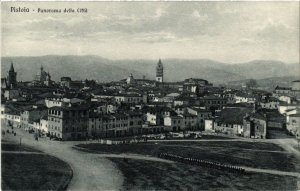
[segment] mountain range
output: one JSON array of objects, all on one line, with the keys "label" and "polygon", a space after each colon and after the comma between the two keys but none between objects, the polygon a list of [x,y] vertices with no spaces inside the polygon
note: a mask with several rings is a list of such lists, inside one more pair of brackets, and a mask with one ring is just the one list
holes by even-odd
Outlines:
[{"label": "mountain range", "polygon": [[[142,78],[144,75],[146,79],[155,79],[155,70],[158,60],[112,60],[97,56],[90,55],[82,56],[69,56],[47,55],[48,56],[26,57],[1,57],[1,73],[2,77],[7,75],[11,62],[13,62],[15,70],[18,74],[18,81],[29,81],[33,79],[36,74],[40,71],[40,67],[43,66],[44,70],[51,73],[52,79],[57,81],[63,76],[68,76],[75,80],[94,79],[100,82],[117,81],[128,77],[132,73],[135,78]],[[260,79],[291,76],[298,77],[300,73],[299,70],[299,63],[284,63],[280,61],[268,60],[255,60],[250,62],[244,63],[229,64],[207,59],[163,59],[164,73],[165,81],[180,81],[189,78],[200,78],[205,79],[216,84],[222,84],[234,81],[240,81],[248,79]]]}]

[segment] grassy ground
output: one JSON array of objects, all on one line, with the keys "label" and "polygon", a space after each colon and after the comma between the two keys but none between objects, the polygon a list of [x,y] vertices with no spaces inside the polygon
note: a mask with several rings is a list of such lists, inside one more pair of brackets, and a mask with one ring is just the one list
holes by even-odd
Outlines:
[{"label": "grassy ground", "polygon": [[169,164],[165,163],[139,160],[130,160],[126,163],[121,159],[109,159],[113,161],[122,172],[125,178],[123,186],[125,190],[296,190],[297,186],[296,178],[279,176],[260,173],[248,173],[245,175],[239,175],[223,171],[178,163]]},{"label": "grassy ground", "polygon": [[[72,177],[72,170],[68,164],[54,157],[48,155],[24,154],[6,153],[2,153],[1,157],[2,163],[1,162],[2,182],[2,190],[65,190],[68,184]],[[10,147],[12,152],[17,148],[13,145],[8,146],[6,143],[4,149],[9,150]],[[33,151],[33,150],[23,147],[22,148],[27,151]]]},{"label": "grassy ground", "polygon": [[229,141],[207,142],[194,142],[190,141],[192,142],[159,142],[159,144],[168,144],[180,145],[193,146],[197,146],[206,147],[204,146],[213,147],[220,147],[218,148],[227,147],[237,149],[256,149],[260,150],[277,151],[284,151],[284,149],[275,144],[270,143],[256,142],[252,142],[234,141],[231,142]]},{"label": "grassy ground", "polygon": [[[282,149],[275,145],[267,143],[236,142],[205,142],[193,143],[179,142],[173,143],[143,143],[127,145],[119,145],[83,144],[77,146],[87,148],[92,152],[109,153],[113,153],[117,154],[122,153],[132,153],[156,156],[160,153],[166,152],[188,157],[198,158],[200,159],[218,162],[235,165],[245,166],[257,168],[273,169],[285,171],[296,171],[295,165],[299,163],[293,155],[283,152],[265,152],[265,150],[278,151],[282,151]],[[253,149],[255,150],[248,150]]]},{"label": "grassy ground", "polygon": [[224,136],[212,135],[201,135],[203,136],[199,139],[234,139],[234,138],[227,136],[229,137]]},{"label": "grassy ground", "polygon": [[1,150],[6,151],[20,151],[35,152],[41,152],[37,150],[32,148],[26,147],[22,146],[24,145],[10,144],[8,144],[4,143],[6,144],[1,144]]}]

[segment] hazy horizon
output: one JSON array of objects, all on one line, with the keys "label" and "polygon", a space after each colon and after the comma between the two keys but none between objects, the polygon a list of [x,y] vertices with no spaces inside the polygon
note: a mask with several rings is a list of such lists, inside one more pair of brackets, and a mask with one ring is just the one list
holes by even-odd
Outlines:
[{"label": "hazy horizon", "polygon": [[189,61],[198,60],[207,60],[220,63],[223,64],[244,64],[254,62],[264,61],[277,62],[281,62],[285,64],[300,64],[300,62],[285,62],[281,60],[267,59],[269,60],[259,59],[254,59],[243,62],[227,62],[209,58],[178,58],[174,57],[164,58],[159,57],[155,58],[147,58],[149,59],[143,58],[136,58],[118,59],[109,58],[99,55],[95,55],[91,54],[81,55],[63,54],[59,55],[60,54],[44,54],[46,55],[32,56],[17,56],[19,55],[13,56],[1,56],[1,58],[18,57],[40,57],[55,56],[60,57],[58,56],[65,57],[69,56],[72,57],[86,57],[90,56],[93,57],[97,57],[108,60],[115,61],[131,61],[129,60],[136,61],[140,60],[151,61],[158,61],[160,58],[163,62],[163,60],[191,60]]}]

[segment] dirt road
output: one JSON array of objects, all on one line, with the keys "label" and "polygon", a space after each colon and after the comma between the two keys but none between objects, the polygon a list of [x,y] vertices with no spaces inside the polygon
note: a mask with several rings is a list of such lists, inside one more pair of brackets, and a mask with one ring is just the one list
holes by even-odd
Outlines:
[{"label": "dirt road", "polygon": [[39,150],[48,154],[56,157],[68,163],[71,167],[73,171],[73,177],[68,187],[68,190],[80,190],[84,191],[89,190],[89,191],[98,190],[121,190],[123,182],[123,177],[121,173],[112,162],[107,159],[102,157],[98,157],[97,155],[85,154],[72,148],[73,144],[66,142],[51,141],[45,138],[40,139],[37,141],[34,140],[33,135],[18,129],[13,129],[18,132],[16,137],[11,134],[2,135],[2,139],[10,142],[19,143],[21,138],[22,145],[23,144]]}]

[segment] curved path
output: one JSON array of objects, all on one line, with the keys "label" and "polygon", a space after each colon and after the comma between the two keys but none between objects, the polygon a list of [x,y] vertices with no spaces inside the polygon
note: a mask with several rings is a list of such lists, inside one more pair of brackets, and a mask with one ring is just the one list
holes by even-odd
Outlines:
[{"label": "curved path", "polygon": [[[175,162],[170,160],[154,157],[146,155],[132,154],[109,154],[93,153],[89,153],[87,154],[95,155],[99,157],[110,158],[126,158],[131,159],[144,160],[169,163],[173,163]],[[246,171],[260,173],[264,173],[277,175],[286,176],[291,176],[295,177],[300,178],[300,173],[296,172],[278,171],[280,170],[265,169],[257,168],[242,166],[238,166],[234,165],[235,167],[244,168]],[[80,148],[75,146],[74,148],[84,150],[89,151],[89,149]]]},{"label": "curved path", "polygon": [[1,151],[1,153],[16,154],[28,154],[33,155],[31,154],[40,155],[47,155],[47,154],[42,152],[38,152],[24,151]]},{"label": "curved path", "polygon": [[97,157],[113,158],[125,158],[130,159],[143,160],[159,162],[170,163],[175,163],[172,161],[163,159],[149,156],[142,155],[128,154],[96,154],[99,156]]},{"label": "curved path", "polygon": [[[142,155],[121,154],[96,154],[100,157],[115,158],[124,158],[144,160],[155,161],[159,162],[174,163],[173,161],[162,159],[154,157],[150,157]],[[266,169],[255,168],[242,166],[238,166],[234,165],[236,167],[243,168],[247,171],[251,172],[264,173],[278,175],[287,176],[291,176],[295,177],[300,178],[300,173],[294,172],[289,172],[276,170]]]},{"label": "curved path", "polygon": [[85,154],[72,148],[73,145],[67,142],[50,141],[47,139],[40,139],[37,141],[34,140],[33,135],[18,129],[13,129],[18,132],[16,137],[11,134],[2,135],[2,139],[19,144],[21,136],[21,139],[22,144],[26,145],[39,150],[45,153],[56,157],[68,163],[71,167],[73,171],[73,177],[67,189],[70,190],[80,190],[85,191],[87,190],[91,191],[96,190],[121,190],[123,182],[123,177],[121,173],[112,162],[105,158],[94,155],[89,154]]},{"label": "curved path", "polygon": [[251,172],[264,173],[272,174],[277,175],[287,176],[291,176],[295,177],[300,178],[300,173],[294,172],[289,172],[276,170],[266,169],[261,169],[249,167],[242,166],[238,166],[238,167],[243,168],[247,171]]},{"label": "curved path", "polygon": [[274,139],[273,142],[274,143],[278,144],[280,146],[287,151],[294,154],[299,160],[300,162],[300,150],[295,148],[297,145],[297,140],[295,139]]}]

